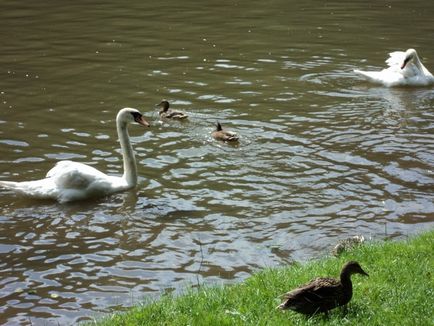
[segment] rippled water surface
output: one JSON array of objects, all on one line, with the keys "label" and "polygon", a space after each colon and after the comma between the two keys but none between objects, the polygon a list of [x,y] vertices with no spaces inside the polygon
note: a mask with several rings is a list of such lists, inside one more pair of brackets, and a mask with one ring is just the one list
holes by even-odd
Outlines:
[{"label": "rippled water surface", "polygon": [[[60,159],[71,159],[89,164],[109,174],[122,175],[122,165],[114,118],[121,107],[137,107],[153,125],[150,129],[130,125],[130,133],[137,157],[140,180],[138,189],[95,200],[66,205],[20,197],[1,189],[0,195],[0,324],[70,324],[126,308],[146,298],[156,298],[166,291],[180,290],[200,283],[217,284],[240,281],[264,267],[282,265],[323,255],[339,239],[359,233],[371,238],[403,237],[434,226],[434,90],[430,88],[386,88],[369,84],[352,74],[354,68],[381,69],[389,51],[416,48],[428,69],[434,71],[434,3],[429,1],[352,2],[242,1],[226,2],[164,1],[160,3],[139,1],[88,4],[81,1],[58,3],[1,1],[0,14],[0,180],[28,180],[40,178]],[[165,98],[191,116],[187,122],[159,122],[155,104]],[[209,136],[217,121],[240,134],[240,144],[231,145],[214,141]]]}]

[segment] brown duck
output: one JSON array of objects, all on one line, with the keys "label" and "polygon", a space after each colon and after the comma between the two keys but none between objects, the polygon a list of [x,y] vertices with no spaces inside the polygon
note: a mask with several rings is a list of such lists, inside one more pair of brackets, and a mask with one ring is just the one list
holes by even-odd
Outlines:
[{"label": "brown duck", "polygon": [[332,251],[332,254],[337,257],[343,253],[343,252],[348,251],[358,246],[362,245],[365,241],[365,239],[363,235],[357,235],[355,236],[340,240],[335,246]]},{"label": "brown duck", "polygon": [[235,132],[223,129],[220,123],[218,122],[217,121],[216,128],[211,134],[214,139],[224,141],[238,141],[239,137],[238,136]]},{"label": "brown duck", "polygon": [[352,299],[352,288],[351,275],[356,273],[368,276],[368,275],[356,261],[350,261],[344,265],[340,274],[340,279],[328,278],[317,278],[306,284],[283,295],[285,301],[276,308],[278,308],[283,310],[290,309],[300,313],[310,315],[321,312],[325,312],[339,306],[345,305]]},{"label": "brown duck", "polygon": [[162,107],[162,110],[159,111],[160,118],[174,119],[178,120],[182,120],[188,118],[187,114],[183,112],[170,109],[170,104],[167,100],[163,100],[156,106]]}]

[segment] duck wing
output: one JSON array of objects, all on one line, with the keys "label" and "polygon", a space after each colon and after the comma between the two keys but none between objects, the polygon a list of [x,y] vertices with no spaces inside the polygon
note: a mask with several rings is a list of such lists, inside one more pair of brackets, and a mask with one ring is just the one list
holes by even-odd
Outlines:
[{"label": "duck wing", "polygon": [[166,119],[167,118],[178,119],[184,119],[188,117],[184,112],[178,111],[170,111],[165,114]]},{"label": "duck wing", "polygon": [[306,314],[313,314],[317,312],[326,311],[335,307],[339,304],[337,299],[342,295],[342,286],[338,280],[331,278],[318,278],[306,284],[283,295],[285,301],[278,307],[281,309],[289,309]]}]

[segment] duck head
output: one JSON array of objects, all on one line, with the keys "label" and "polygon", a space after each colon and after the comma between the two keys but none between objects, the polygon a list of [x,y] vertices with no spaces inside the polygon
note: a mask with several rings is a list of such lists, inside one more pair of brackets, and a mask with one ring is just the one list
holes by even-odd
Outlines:
[{"label": "duck head", "polygon": [[170,106],[169,102],[167,100],[163,100],[158,104],[157,105],[157,106],[162,108],[162,112],[167,112]]},{"label": "duck head", "polygon": [[360,274],[365,276],[369,276],[369,274],[364,271],[358,262],[354,261],[349,261],[344,265],[342,270],[342,274],[352,275],[353,274]]}]

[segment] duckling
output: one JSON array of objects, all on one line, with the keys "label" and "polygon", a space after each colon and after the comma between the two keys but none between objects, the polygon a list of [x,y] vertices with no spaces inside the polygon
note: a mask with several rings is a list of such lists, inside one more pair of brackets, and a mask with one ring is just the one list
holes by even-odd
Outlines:
[{"label": "duckling", "polygon": [[159,113],[160,118],[174,119],[178,120],[182,120],[188,118],[188,116],[185,112],[177,111],[170,109],[170,104],[167,100],[163,100],[156,106],[162,107],[162,109]]},{"label": "duckling", "polygon": [[213,131],[212,134],[211,134],[214,139],[222,141],[238,141],[239,137],[238,136],[235,132],[227,130],[224,130],[219,122],[217,122],[216,126],[216,130]]},{"label": "duckling", "polygon": [[309,315],[321,312],[325,312],[339,306],[345,305],[352,299],[352,288],[351,275],[357,273],[362,275],[369,276],[361,267],[358,262],[350,261],[344,265],[340,274],[340,279],[328,278],[317,278],[308,283],[289,292],[283,295],[285,301],[276,308],[283,310],[288,309],[304,314]]},{"label": "duckling", "polygon": [[363,235],[355,235],[357,236],[350,237],[339,241],[335,246],[332,251],[332,254],[337,257],[344,252],[356,247],[364,243],[365,239]]}]

